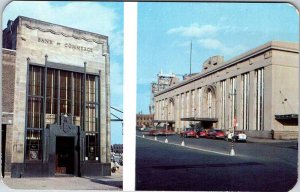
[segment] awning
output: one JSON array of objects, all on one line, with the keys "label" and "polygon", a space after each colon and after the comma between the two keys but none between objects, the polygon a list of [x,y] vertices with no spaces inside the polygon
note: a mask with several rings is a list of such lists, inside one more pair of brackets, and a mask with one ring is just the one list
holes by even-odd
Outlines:
[{"label": "awning", "polygon": [[283,115],[275,115],[275,119],[278,120],[287,120],[298,119],[298,114],[285,114]]},{"label": "awning", "polygon": [[295,126],[298,125],[298,114],[284,114],[282,115],[275,115],[275,119],[279,122],[284,125],[291,125]]},{"label": "awning", "polygon": [[218,118],[201,117],[187,117],[185,118],[181,118],[181,121],[197,121],[206,122],[210,122],[215,123],[213,122],[218,122]]},{"label": "awning", "polygon": [[154,123],[175,123],[175,121],[173,120],[153,120]]}]

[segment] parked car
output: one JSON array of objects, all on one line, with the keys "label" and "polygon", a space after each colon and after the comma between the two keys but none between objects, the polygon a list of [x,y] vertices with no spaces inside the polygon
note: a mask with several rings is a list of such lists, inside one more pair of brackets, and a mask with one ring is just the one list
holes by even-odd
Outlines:
[{"label": "parked car", "polygon": [[226,134],[225,139],[227,141],[231,140],[236,141],[242,141],[246,142],[247,140],[247,134],[246,136],[245,132],[241,131],[230,131]]},{"label": "parked car", "polygon": [[199,128],[198,130],[197,128],[196,134],[196,138],[202,137],[206,137],[207,133],[207,130],[203,128]]},{"label": "parked car", "polygon": [[189,128],[191,127],[188,128],[184,128],[183,132],[180,133],[181,137],[196,137],[197,132],[196,131],[194,128]]},{"label": "parked car", "polygon": [[153,129],[155,130],[151,130],[149,131],[149,135],[155,136],[159,135],[163,134],[162,133],[161,129]]},{"label": "parked car", "polygon": [[209,138],[214,138],[212,139],[220,138],[224,139],[225,137],[225,132],[223,130],[219,129],[210,129],[207,133],[206,137]]}]

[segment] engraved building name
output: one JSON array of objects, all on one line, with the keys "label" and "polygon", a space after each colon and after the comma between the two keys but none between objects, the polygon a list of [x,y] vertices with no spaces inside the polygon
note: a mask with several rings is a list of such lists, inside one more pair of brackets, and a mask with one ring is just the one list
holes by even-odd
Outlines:
[{"label": "engraved building name", "polygon": [[67,43],[61,44],[60,42],[56,42],[53,40],[48,39],[44,38],[38,37],[38,42],[40,43],[52,45],[63,46],[64,48],[76,50],[81,51],[89,52],[93,52],[93,49],[91,48],[86,47],[82,46],[69,43]]}]

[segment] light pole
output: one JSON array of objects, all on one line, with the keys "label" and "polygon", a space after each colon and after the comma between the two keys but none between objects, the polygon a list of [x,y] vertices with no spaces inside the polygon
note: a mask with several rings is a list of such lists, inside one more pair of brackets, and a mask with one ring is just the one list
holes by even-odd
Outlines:
[{"label": "light pole", "polygon": [[231,139],[231,145],[230,156],[235,156],[234,145],[234,135],[236,127],[236,94],[237,96],[236,91],[236,89],[234,89],[234,93],[229,93],[229,98],[231,94],[233,97],[234,95],[233,101],[234,109],[234,113],[233,117],[234,115],[233,124],[233,131]]},{"label": "light pole", "polygon": [[165,127],[166,125],[165,136],[166,136],[165,143],[168,143],[167,133],[168,131],[168,114],[169,116],[168,111],[168,104],[166,107],[167,111],[166,115],[167,113],[166,122]]}]

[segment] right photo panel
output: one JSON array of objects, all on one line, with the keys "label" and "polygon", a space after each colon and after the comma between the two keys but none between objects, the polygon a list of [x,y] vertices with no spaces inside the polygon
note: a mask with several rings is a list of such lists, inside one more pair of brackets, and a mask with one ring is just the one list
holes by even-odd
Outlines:
[{"label": "right photo panel", "polygon": [[138,2],[137,90],[136,139],[136,190],[157,191],[289,191],[296,185],[298,177],[298,125],[299,103],[299,11],[289,3],[249,3],[159,2]]}]

